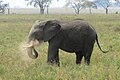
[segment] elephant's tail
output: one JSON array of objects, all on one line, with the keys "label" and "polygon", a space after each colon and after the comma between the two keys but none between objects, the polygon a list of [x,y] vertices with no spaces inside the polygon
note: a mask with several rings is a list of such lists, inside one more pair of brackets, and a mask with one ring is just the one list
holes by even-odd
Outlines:
[{"label": "elephant's tail", "polygon": [[109,51],[103,51],[99,43],[97,33],[96,36],[96,41],[99,48],[103,53],[107,53]]}]

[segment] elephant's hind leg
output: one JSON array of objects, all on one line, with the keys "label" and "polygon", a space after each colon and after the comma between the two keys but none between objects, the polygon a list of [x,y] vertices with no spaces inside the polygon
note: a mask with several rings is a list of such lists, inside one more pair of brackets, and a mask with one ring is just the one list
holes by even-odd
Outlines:
[{"label": "elephant's hind leg", "polygon": [[90,46],[88,46],[85,48],[84,57],[85,61],[84,61],[88,66],[90,64],[90,60],[93,50],[93,48],[94,44]]},{"label": "elephant's hind leg", "polygon": [[76,64],[81,64],[81,61],[83,56],[82,51],[78,52],[75,52],[76,56]]},{"label": "elephant's hind leg", "polygon": [[93,51],[88,51],[90,52],[86,52],[84,56],[85,62],[84,60],[85,64],[89,65],[90,64],[90,60],[92,52]]},{"label": "elephant's hind leg", "polygon": [[91,56],[92,54],[95,41],[95,36],[93,35],[89,36],[85,39],[84,49],[83,50],[85,62],[85,64],[89,65],[90,63]]}]

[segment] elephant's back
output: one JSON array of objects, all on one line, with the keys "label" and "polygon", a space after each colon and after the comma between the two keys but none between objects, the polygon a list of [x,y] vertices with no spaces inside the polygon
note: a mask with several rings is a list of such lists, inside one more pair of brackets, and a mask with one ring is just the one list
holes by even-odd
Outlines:
[{"label": "elephant's back", "polygon": [[82,35],[91,34],[96,34],[96,31],[95,30],[90,23],[87,22],[82,20],[70,20],[68,21],[60,21],[61,29],[62,30],[64,34],[66,34],[71,33],[68,35],[84,34]]},{"label": "elephant's back", "polygon": [[88,22],[80,20],[70,20],[66,21],[59,21],[59,23],[61,26],[61,28],[65,30],[66,29],[71,29],[75,27],[79,27],[79,30],[81,28],[85,28],[91,25],[88,23]]}]

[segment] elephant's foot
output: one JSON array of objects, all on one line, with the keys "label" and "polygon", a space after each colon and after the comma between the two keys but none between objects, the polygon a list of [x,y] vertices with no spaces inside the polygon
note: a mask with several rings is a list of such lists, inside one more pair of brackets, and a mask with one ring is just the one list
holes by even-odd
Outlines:
[{"label": "elephant's foot", "polygon": [[60,63],[54,60],[46,62],[50,65],[55,66],[56,66],[60,67]]},{"label": "elephant's foot", "polygon": [[90,65],[90,60],[86,60],[83,62],[87,65]]},{"label": "elephant's foot", "polygon": [[76,64],[79,65],[81,64],[81,61],[79,62],[76,61]]}]

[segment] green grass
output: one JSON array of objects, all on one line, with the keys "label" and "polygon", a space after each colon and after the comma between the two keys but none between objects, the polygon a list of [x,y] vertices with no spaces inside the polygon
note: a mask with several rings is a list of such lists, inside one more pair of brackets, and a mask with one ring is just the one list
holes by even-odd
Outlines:
[{"label": "green grass", "polygon": [[[0,15],[0,80],[120,80],[120,14],[114,15],[116,14],[103,15],[105,14],[93,14],[91,15]],[[58,19],[63,20],[70,20],[75,19],[77,18],[84,19],[93,25],[97,32],[99,37],[99,41],[103,49],[105,50],[110,49],[109,53],[105,54],[101,52],[96,44],[95,45],[91,59],[91,65],[87,67],[84,63],[83,64],[84,60],[81,65],[76,65],[75,62],[75,54],[68,54],[67,52],[61,51],[60,52],[60,67],[52,66],[51,66],[46,63],[47,59],[47,43],[45,43],[38,48],[37,49],[40,53],[38,59],[34,60],[25,60],[21,58],[22,53],[20,52],[19,47],[21,43],[22,42],[26,40],[27,36],[32,25],[36,20]]]}]

